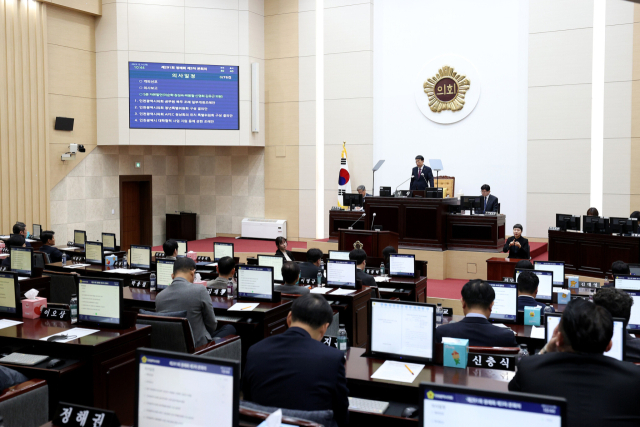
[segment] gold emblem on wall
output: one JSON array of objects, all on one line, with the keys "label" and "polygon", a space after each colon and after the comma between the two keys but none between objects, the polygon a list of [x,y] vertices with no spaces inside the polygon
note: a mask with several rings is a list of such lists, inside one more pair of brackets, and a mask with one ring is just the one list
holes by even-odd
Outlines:
[{"label": "gold emblem on wall", "polygon": [[424,90],[428,97],[430,110],[438,113],[444,110],[450,110],[454,112],[461,110],[464,106],[465,102],[465,95],[470,87],[470,80],[464,76],[455,72],[453,67],[446,65],[440,69],[436,75],[424,82],[423,86]]},{"label": "gold emblem on wall", "polygon": [[364,245],[359,241],[356,241],[353,245],[354,249],[362,249]]}]

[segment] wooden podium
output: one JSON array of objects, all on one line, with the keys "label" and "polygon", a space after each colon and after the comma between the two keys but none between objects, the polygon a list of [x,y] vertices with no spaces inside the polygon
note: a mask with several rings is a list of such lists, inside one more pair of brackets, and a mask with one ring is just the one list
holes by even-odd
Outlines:
[{"label": "wooden podium", "polygon": [[388,246],[393,246],[397,251],[398,245],[398,233],[390,231],[351,230],[347,229],[339,229],[339,251],[353,251],[355,242],[360,242],[364,251],[371,257],[383,257],[383,249]]}]

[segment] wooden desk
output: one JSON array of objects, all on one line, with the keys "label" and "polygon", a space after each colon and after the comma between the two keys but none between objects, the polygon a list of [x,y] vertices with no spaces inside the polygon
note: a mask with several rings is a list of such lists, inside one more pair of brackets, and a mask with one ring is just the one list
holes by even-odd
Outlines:
[{"label": "wooden desk", "polygon": [[[426,302],[427,292],[427,277],[421,276],[420,277],[412,278],[390,277],[389,282],[376,282],[381,293],[381,297],[387,299],[396,297],[403,301]],[[387,291],[383,291],[384,288],[402,289],[404,292]]]},{"label": "wooden desk", "polygon": [[20,296],[23,297],[26,292],[32,289],[38,290],[38,296],[49,299],[50,295],[50,277],[41,277],[39,278],[28,278],[30,279],[19,280]]},{"label": "wooden desk", "polygon": [[383,258],[383,249],[389,246],[396,248],[398,247],[398,234],[391,231],[352,230],[344,229],[339,229],[339,251],[353,251],[359,243],[368,256]]},{"label": "wooden desk", "polygon": [[494,252],[502,250],[505,242],[505,215],[473,215],[447,214],[447,250],[465,250],[488,251]]},{"label": "wooden desk", "polygon": [[515,270],[515,266],[521,259],[515,259],[494,257],[486,260],[487,266],[487,280],[498,281],[502,281],[503,277],[514,277]]},{"label": "wooden desk", "polygon": [[629,263],[640,263],[640,237],[631,237],[574,232],[550,231],[548,232],[549,244],[549,260],[565,262],[565,274],[576,274],[594,277],[603,277],[612,274],[611,269],[612,263],[619,260]]},{"label": "wooden desk", "polygon": [[[76,268],[65,268],[60,261],[55,263],[47,264],[45,270],[57,272],[72,273],[74,272],[79,274],[80,276],[119,279],[124,279],[124,286],[129,286],[132,279],[133,280],[148,280],[152,271],[147,271],[133,274],[127,273],[111,273],[108,271],[117,269],[120,267],[114,267],[102,265],[93,265]],[[67,261],[67,265],[72,265],[77,263]]]},{"label": "wooden desk", "polygon": [[364,218],[360,221],[354,224],[353,223],[362,215],[363,211],[329,210],[329,238],[337,240],[339,237],[339,228],[347,228],[353,225],[353,230],[365,230],[365,225]]},{"label": "wooden desk", "polygon": [[110,329],[102,328],[96,333],[66,343],[46,342],[39,339],[82,325],[73,325],[69,322],[44,319],[22,319],[22,324],[0,330],[1,343],[3,352],[19,351],[34,354],[45,354],[55,358],[66,359],[68,363],[47,373],[46,369],[40,366],[32,367],[8,365],[28,376],[51,380],[56,378],[64,380],[50,388],[50,413],[56,409],[58,401],[62,400],[116,411],[122,422],[132,424],[135,394],[135,349],[150,345],[151,326],[137,325],[123,329]]}]

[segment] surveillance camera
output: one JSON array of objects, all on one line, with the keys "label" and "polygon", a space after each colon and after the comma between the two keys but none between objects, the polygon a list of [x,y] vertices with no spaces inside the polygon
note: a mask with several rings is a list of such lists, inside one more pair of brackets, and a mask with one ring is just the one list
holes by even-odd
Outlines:
[{"label": "surveillance camera", "polygon": [[69,152],[72,153],[76,153],[78,150],[78,144],[70,144],[69,147]]},{"label": "surveillance camera", "polygon": [[84,146],[85,145],[80,144],[79,146],[78,144],[78,151],[82,153],[86,152],[86,150]]}]

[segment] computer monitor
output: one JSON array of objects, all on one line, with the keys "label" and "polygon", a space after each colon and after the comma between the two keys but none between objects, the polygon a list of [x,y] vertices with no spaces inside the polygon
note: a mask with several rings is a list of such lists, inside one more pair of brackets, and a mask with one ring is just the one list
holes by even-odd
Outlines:
[{"label": "computer monitor", "polygon": [[344,260],[349,260],[349,251],[343,251],[329,250],[329,259]]},{"label": "computer monitor", "polygon": [[584,233],[590,233],[605,234],[609,226],[609,218],[606,218],[594,216],[588,216],[584,215],[583,218],[583,229]]},{"label": "computer monitor", "polygon": [[565,274],[565,263],[561,261],[534,261],[534,266],[535,270],[540,270],[549,271],[553,272],[553,285],[560,286],[564,286]]},{"label": "computer monitor", "polygon": [[32,272],[33,248],[31,247],[13,247],[13,245],[10,249],[10,265],[11,271],[17,272],[20,276],[31,276]]},{"label": "computer monitor", "polygon": [[392,276],[410,277],[414,277],[415,273],[415,255],[403,254],[390,254],[389,269],[389,274]]},{"label": "computer monitor", "polygon": [[630,290],[626,291],[633,300],[633,304],[631,308],[631,313],[628,325],[627,324],[627,329],[634,331],[640,330],[640,291],[633,291]]},{"label": "computer monitor", "polygon": [[86,239],[86,231],[78,230],[74,230],[74,245],[78,247],[84,247],[84,246]]},{"label": "computer monitor", "polygon": [[102,327],[118,327],[123,326],[123,279],[107,279],[81,276],[78,280],[78,321],[86,325],[90,325]]},{"label": "computer monitor", "polygon": [[327,263],[327,287],[336,287],[351,288],[355,289],[356,285],[356,261],[339,260],[329,259]]},{"label": "computer monitor", "polygon": [[180,353],[140,348],[136,350],[136,376],[135,427],[175,426],[208,427],[214,425],[218,427],[238,427],[239,421],[240,369],[239,362],[226,359],[208,358]]},{"label": "computer monitor", "polygon": [[172,278],[174,263],[176,261],[172,260],[159,259],[156,261],[157,277],[157,291],[163,290],[170,286],[173,280]]},{"label": "computer monitor", "polygon": [[435,305],[422,303],[401,301],[393,301],[381,299],[371,299],[369,305],[368,327],[370,332],[368,340],[368,350],[371,357],[428,363],[432,361],[434,356],[435,314]]},{"label": "computer monitor", "polygon": [[178,245],[177,256],[185,256],[187,252],[187,240],[180,240],[174,239],[177,243]]},{"label": "computer monitor", "polygon": [[220,259],[224,257],[229,257],[234,258],[234,244],[230,243],[214,242],[214,246],[213,255],[214,261],[218,261]]},{"label": "computer monitor", "polygon": [[116,237],[115,233],[102,233],[102,237],[103,249],[106,251],[115,251],[116,249]]},{"label": "computer monitor", "polygon": [[631,275],[640,276],[640,264],[628,264],[630,271],[630,273]]},{"label": "computer monitor", "polygon": [[462,196],[460,202],[460,209],[463,210],[475,210],[476,208],[480,208],[482,205],[482,197],[480,196]]},{"label": "computer monitor", "polygon": [[539,279],[538,290],[536,297],[537,300],[550,301],[552,300],[553,290],[553,272],[544,270],[522,270],[518,269],[516,272],[516,283],[519,276],[522,271],[529,271],[537,275],[538,279]]},{"label": "computer monitor", "polygon": [[624,275],[614,275],[614,287],[618,289],[627,290],[640,291],[640,276]]},{"label": "computer monitor", "polygon": [[104,256],[103,243],[99,242],[87,241],[85,244],[85,257],[86,263],[93,264],[104,264]]},{"label": "computer monitor", "polygon": [[0,274],[0,316],[22,317],[22,305],[20,301],[20,290],[17,272],[2,271]]},{"label": "computer monitor", "polygon": [[426,188],[425,191],[425,197],[428,198],[435,198],[442,199],[443,197],[443,188]]},{"label": "computer monitor", "polygon": [[344,194],[343,195],[343,206],[351,208],[350,207],[353,205],[362,207],[363,203],[363,199],[361,194],[357,193],[346,193]]},{"label": "computer monitor", "polygon": [[580,231],[580,216],[564,214],[556,214],[556,227],[560,228],[562,231],[571,230]]},{"label": "computer monitor", "polygon": [[545,342],[549,342],[549,340],[553,337],[553,333],[558,324],[559,324],[562,317],[562,313],[545,313]]},{"label": "computer monitor", "polygon": [[567,427],[567,399],[561,398],[513,392],[503,392],[475,389],[464,386],[443,385],[432,383],[420,383],[420,398],[423,403],[420,405],[419,426],[426,427],[459,426],[490,427],[534,426],[557,427]]},{"label": "computer monitor", "polygon": [[517,312],[517,287],[516,283],[512,283],[495,281],[488,281],[495,293],[495,298],[489,321],[512,323],[516,322]]},{"label": "computer monitor", "polygon": [[279,283],[283,283],[283,278],[281,270],[284,262],[284,258],[282,257],[270,255],[258,255],[258,266],[269,266],[273,267],[274,277],[274,281]]},{"label": "computer monitor", "polygon": [[257,266],[239,265],[237,268],[238,275],[237,279],[238,299],[265,301],[273,301],[274,283],[273,277],[274,273],[274,268],[269,266]]},{"label": "computer monitor", "polygon": [[610,217],[610,232],[619,234],[636,233],[638,228],[638,218],[628,218]]},{"label": "computer monitor", "polygon": [[41,235],[42,229],[40,224],[33,224],[33,238],[36,239],[40,239]]},{"label": "computer monitor", "polygon": [[150,270],[151,268],[151,246],[137,245],[131,245],[130,250],[131,257],[130,264],[131,268],[136,268]]}]

